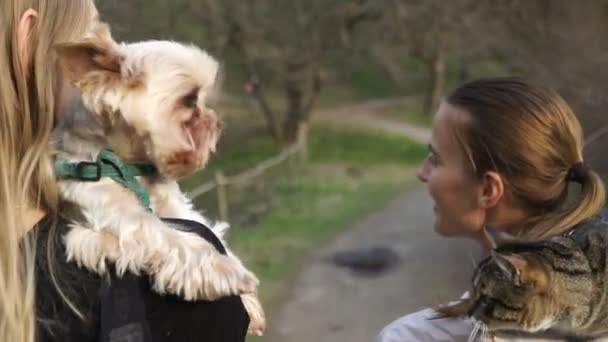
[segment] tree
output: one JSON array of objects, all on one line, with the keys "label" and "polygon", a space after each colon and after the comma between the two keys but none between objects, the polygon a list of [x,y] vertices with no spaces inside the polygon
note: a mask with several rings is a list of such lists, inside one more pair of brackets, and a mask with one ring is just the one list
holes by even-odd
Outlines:
[{"label": "tree", "polygon": [[608,82],[608,4],[607,0],[585,0],[574,2],[566,0],[500,0],[485,5],[482,13],[473,24],[478,30],[470,30],[475,38],[491,49],[497,57],[511,68],[513,72],[552,87],[565,97],[579,115],[587,136],[593,140],[586,148],[587,161],[607,179],[608,173],[608,160],[604,156],[605,147],[608,142],[607,123],[608,98],[605,94],[605,86]]},{"label": "tree", "polygon": [[445,91],[447,80],[447,62],[449,55],[455,53],[462,54],[463,38],[466,32],[463,22],[470,19],[474,12],[474,0],[456,0],[452,1],[432,0],[419,1],[413,0],[391,0],[382,2],[374,2],[374,8],[369,10],[380,14],[377,19],[369,21],[360,27],[358,32],[353,34],[359,35],[361,48],[373,58],[381,63],[393,77],[397,84],[403,83],[408,74],[401,61],[408,57],[420,60],[427,71],[429,81],[424,93],[423,112],[430,114],[437,106]]},{"label": "tree", "polygon": [[[217,49],[224,51],[229,50],[236,51],[237,57],[249,76],[248,89],[259,105],[266,121],[268,130],[277,142],[289,144],[306,138],[311,115],[324,83],[324,69],[327,65],[327,55],[340,46],[338,42],[340,34],[340,26],[334,24],[341,20],[340,6],[349,1],[327,0],[295,0],[291,1],[269,0],[244,1],[230,0],[206,0],[198,5],[197,12],[218,44]],[[282,107],[272,104],[269,98],[269,93],[276,84],[281,91],[284,103]]]}]

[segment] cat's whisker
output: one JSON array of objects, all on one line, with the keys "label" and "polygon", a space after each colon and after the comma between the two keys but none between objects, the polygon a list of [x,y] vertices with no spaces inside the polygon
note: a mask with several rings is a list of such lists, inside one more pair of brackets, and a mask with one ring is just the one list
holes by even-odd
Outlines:
[{"label": "cat's whisker", "polygon": [[485,342],[491,342],[495,339],[493,339],[493,335],[490,332],[487,326],[484,324],[482,327],[482,336],[483,336],[482,340]]},{"label": "cat's whisker", "polygon": [[473,269],[477,268],[478,262],[472,252],[469,252],[469,256]]}]

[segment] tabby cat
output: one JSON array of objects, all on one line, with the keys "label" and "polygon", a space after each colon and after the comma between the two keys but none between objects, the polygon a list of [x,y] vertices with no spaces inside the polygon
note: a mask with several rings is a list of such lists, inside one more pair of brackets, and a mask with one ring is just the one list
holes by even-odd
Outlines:
[{"label": "tabby cat", "polygon": [[581,223],[568,233],[543,240],[530,242],[514,241],[499,244],[490,255],[478,264],[472,279],[472,289],[468,298],[437,308],[438,317],[469,317],[477,324],[494,336],[502,337],[527,336],[535,340],[545,337],[557,337],[565,341],[589,341],[608,340],[608,221],[596,217]]}]

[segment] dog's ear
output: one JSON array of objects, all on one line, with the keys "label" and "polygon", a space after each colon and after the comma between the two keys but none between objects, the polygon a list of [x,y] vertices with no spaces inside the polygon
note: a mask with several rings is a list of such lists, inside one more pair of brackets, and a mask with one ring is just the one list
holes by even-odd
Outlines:
[{"label": "dog's ear", "polygon": [[78,82],[88,75],[93,72],[100,73],[111,78],[120,78],[121,63],[123,59],[116,47],[116,43],[112,39],[108,26],[104,24],[99,24],[89,37],[80,42],[59,44],[55,47],[58,54],[60,64],[66,73],[67,78],[72,82]]}]

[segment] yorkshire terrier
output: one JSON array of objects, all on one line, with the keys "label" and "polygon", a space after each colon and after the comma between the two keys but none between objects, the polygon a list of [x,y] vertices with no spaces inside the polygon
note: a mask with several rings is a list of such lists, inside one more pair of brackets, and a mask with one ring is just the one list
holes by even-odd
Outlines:
[{"label": "yorkshire terrier", "polygon": [[95,160],[102,149],[110,149],[125,163],[151,163],[157,170],[156,175],[136,177],[149,193],[151,212],[146,210],[136,193],[106,177],[92,183],[76,179],[59,179],[60,194],[64,200],[78,204],[82,209],[85,223],[74,223],[65,238],[68,259],[102,275],[107,271],[106,262],[113,262],[119,275],[129,271],[137,274],[143,272],[152,276],[155,292],[176,294],[188,300],[211,300],[230,295],[240,295],[251,319],[249,330],[251,334],[262,335],[266,325],[264,312],[257,296],[258,279],[227,248],[227,255],[220,254],[211,243],[194,233],[172,228],[159,217],[187,219],[205,224],[226,246],[223,236],[229,225],[222,223],[213,223],[194,209],[190,201],[179,189],[177,180],[203,168],[214,151],[222,130],[222,122],[206,102],[215,87],[219,62],[199,48],[168,41],[149,41],[130,44],[114,42],[107,25],[100,24],[92,33],[79,42],[62,44],[57,47],[59,61],[68,79],[82,93],[76,104],[62,119],[54,133],[56,159],[78,162]]}]

